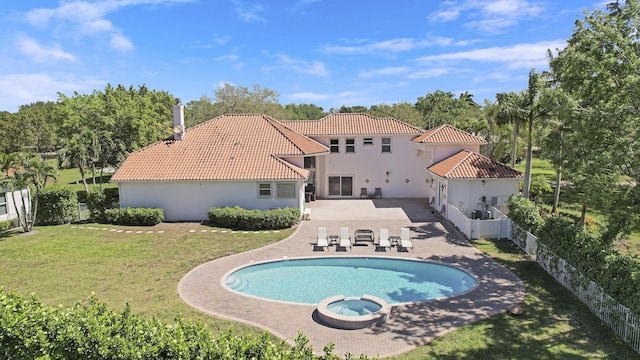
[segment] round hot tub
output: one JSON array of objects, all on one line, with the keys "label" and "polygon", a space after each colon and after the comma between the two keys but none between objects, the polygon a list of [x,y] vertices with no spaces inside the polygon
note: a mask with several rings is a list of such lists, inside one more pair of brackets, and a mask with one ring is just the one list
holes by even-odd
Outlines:
[{"label": "round hot tub", "polygon": [[317,306],[317,311],[320,321],[329,326],[342,329],[359,329],[384,323],[389,317],[391,310],[391,306],[385,301],[377,297],[370,295],[363,295],[360,297],[346,297],[342,295],[339,295],[323,299]]}]

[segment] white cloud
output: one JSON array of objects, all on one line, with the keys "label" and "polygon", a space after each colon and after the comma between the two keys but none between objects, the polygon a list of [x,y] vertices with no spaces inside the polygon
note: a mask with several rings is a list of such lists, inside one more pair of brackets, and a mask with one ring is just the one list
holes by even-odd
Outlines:
[{"label": "white cloud", "polygon": [[219,56],[214,58],[215,61],[224,62],[235,62],[239,60],[239,56],[234,54],[228,54],[230,55],[225,55]]},{"label": "white cloud", "polygon": [[56,45],[49,47],[43,46],[37,42],[37,40],[22,34],[17,37],[15,44],[20,52],[30,57],[35,63],[43,63],[56,62],[60,60],[75,62],[77,57],[63,50],[60,45]]},{"label": "white cloud", "polygon": [[19,106],[39,101],[56,101],[58,92],[69,94],[75,91],[81,92],[91,90],[104,85],[106,81],[92,79],[82,80],[55,78],[48,74],[35,73],[31,74],[13,74],[0,76],[0,109],[11,111],[13,109],[17,110]]},{"label": "white cloud", "polygon": [[367,79],[376,76],[392,76],[401,75],[408,72],[410,69],[407,67],[386,67],[388,68],[375,69],[377,70],[362,71],[359,73],[359,77]]},{"label": "white cloud", "polygon": [[123,31],[117,28],[106,16],[120,9],[128,6],[172,4],[190,2],[194,0],[103,0],[94,2],[84,1],[63,1],[57,8],[39,8],[33,9],[23,14],[24,20],[31,25],[45,28],[52,26],[56,33],[66,36],[90,36],[98,34],[109,34],[111,39],[111,46],[117,50],[125,50],[134,46],[124,35]]},{"label": "white cloud", "polygon": [[246,22],[260,22],[264,23],[268,21],[266,19],[260,14],[264,12],[263,6],[258,4],[248,6],[244,4],[238,0],[234,1],[235,6],[235,10],[238,15],[240,19]]},{"label": "white cloud", "polygon": [[470,27],[479,31],[497,33],[504,31],[505,28],[516,25],[521,20],[527,18],[535,17],[544,13],[545,9],[542,1],[534,0],[467,0],[461,3],[455,2],[446,2],[441,5],[441,9],[431,13],[428,17],[430,21],[435,23],[448,22],[462,19],[470,19],[464,25]]},{"label": "white cloud", "polygon": [[110,46],[114,49],[120,51],[127,51],[133,49],[133,45],[131,41],[122,34],[116,33],[112,33],[114,34],[111,34]]},{"label": "white cloud", "polygon": [[299,59],[291,57],[287,55],[282,54],[278,54],[274,57],[278,59],[278,63],[276,67],[282,68],[296,72],[315,76],[326,77],[330,75],[330,74],[325,65],[325,64],[317,60],[311,60]]},{"label": "white cloud", "polygon": [[431,68],[429,69],[416,71],[412,71],[411,73],[407,75],[407,78],[414,79],[433,78],[445,75],[451,72],[451,70],[447,68]]},{"label": "white cloud", "polygon": [[385,55],[390,53],[392,54],[409,51],[429,46],[432,42],[425,40],[421,41],[417,41],[411,38],[400,38],[366,44],[359,46],[351,46],[329,45],[325,46],[318,51],[329,54],[357,55],[370,54],[374,54]]},{"label": "white cloud", "polygon": [[495,47],[443,54],[420,57],[416,61],[422,64],[428,64],[439,63],[445,61],[473,61],[484,62],[505,63],[507,67],[513,69],[543,67],[548,65],[547,52],[548,48],[555,52],[555,49],[561,49],[566,46],[566,42],[562,40],[544,42],[516,44],[516,45],[501,47]]}]

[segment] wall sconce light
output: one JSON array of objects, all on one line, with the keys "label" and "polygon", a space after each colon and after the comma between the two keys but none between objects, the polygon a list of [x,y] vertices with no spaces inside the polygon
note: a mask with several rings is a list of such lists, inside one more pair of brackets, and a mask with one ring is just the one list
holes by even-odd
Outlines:
[{"label": "wall sconce light", "polygon": [[390,173],[389,171],[386,171],[386,176],[389,177]]},{"label": "wall sconce light", "polygon": [[483,187],[485,185],[485,181],[483,178],[482,183]]}]

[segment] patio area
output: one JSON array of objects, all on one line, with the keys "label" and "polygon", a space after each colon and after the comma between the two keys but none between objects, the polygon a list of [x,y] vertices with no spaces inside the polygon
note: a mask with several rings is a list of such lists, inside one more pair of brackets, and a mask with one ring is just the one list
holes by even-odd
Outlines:
[{"label": "patio area", "polygon": [[[464,325],[507,310],[509,305],[520,302],[524,296],[524,285],[515,275],[477,250],[445,220],[426,205],[426,199],[354,199],[350,200],[319,200],[307,204],[311,210],[310,220],[302,222],[294,234],[281,242],[255,250],[222,258],[200,265],[184,276],[178,285],[178,293],[187,304],[208,314],[257,326],[291,342],[300,331],[310,339],[310,343],[318,353],[330,342],[335,343],[335,354],[347,353],[386,357],[405,352],[427,343],[436,337]],[[480,280],[479,286],[469,293],[449,298],[392,306],[390,319],[381,326],[356,330],[344,330],[328,327],[319,323],[314,315],[315,306],[285,303],[243,296],[228,290],[222,284],[222,277],[234,268],[258,261],[316,256],[375,256],[405,258],[435,261],[456,265],[473,272]],[[336,251],[335,245],[325,250],[314,250],[317,229],[326,226],[328,234],[339,234],[340,227],[349,227],[352,234],[355,229],[372,229],[377,237],[381,228],[388,228],[391,235],[399,235],[401,227],[410,227],[413,240],[414,252],[399,251],[395,246],[389,251],[377,251],[373,245],[353,246],[351,251]]]}]

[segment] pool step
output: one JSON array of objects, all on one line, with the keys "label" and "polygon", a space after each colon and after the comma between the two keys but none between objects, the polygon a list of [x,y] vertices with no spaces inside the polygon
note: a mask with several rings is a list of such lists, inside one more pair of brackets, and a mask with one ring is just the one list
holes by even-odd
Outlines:
[{"label": "pool step", "polygon": [[225,284],[230,288],[234,290],[240,291],[244,289],[249,285],[249,281],[245,277],[236,275],[232,276],[230,276],[226,279]]}]

